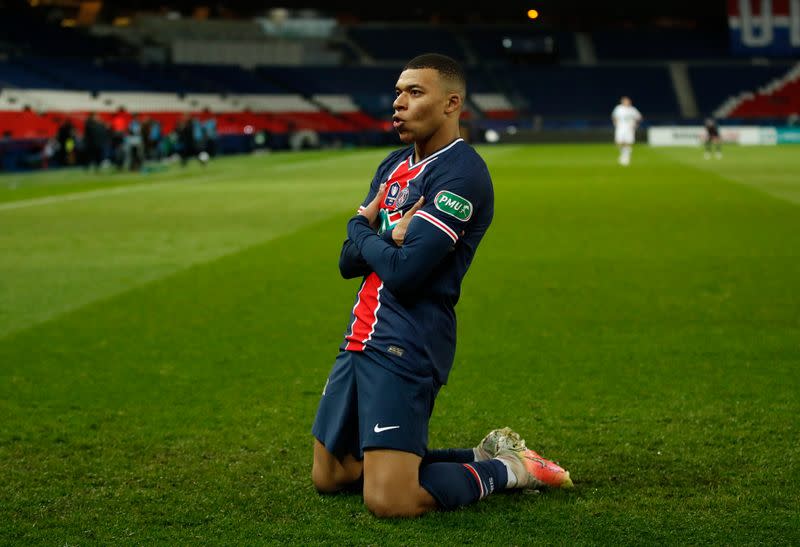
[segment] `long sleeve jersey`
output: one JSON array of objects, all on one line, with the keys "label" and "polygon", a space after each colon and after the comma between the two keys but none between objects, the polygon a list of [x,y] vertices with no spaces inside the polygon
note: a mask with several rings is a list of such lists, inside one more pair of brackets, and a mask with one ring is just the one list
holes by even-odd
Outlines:
[{"label": "long sleeve jersey", "polygon": [[[456,343],[456,317],[454,309],[460,295],[461,284],[480,242],[492,222],[494,198],[492,181],[485,163],[473,148],[460,138],[426,158],[414,164],[414,146],[390,153],[378,168],[362,207],[370,203],[375,196],[381,183],[386,182],[385,194],[380,204],[381,228],[376,232],[364,216],[358,214],[350,219],[340,257],[340,271],[345,278],[363,276],[341,348],[355,352],[370,348],[385,354],[387,363],[416,375],[433,376],[442,384],[446,383],[454,359]],[[425,197],[424,205],[412,217],[401,246],[394,245],[391,235],[392,228],[421,196]]]}]

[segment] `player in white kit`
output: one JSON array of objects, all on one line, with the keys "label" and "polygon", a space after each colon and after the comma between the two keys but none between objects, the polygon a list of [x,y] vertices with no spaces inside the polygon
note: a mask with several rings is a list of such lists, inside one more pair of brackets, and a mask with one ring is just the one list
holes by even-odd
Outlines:
[{"label": "player in white kit", "polygon": [[615,141],[620,153],[618,160],[619,164],[625,166],[629,165],[632,151],[632,147],[635,141],[635,131],[642,118],[641,114],[637,108],[633,106],[630,98],[626,96],[622,96],[619,104],[614,109],[611,116],[615,129]]}]

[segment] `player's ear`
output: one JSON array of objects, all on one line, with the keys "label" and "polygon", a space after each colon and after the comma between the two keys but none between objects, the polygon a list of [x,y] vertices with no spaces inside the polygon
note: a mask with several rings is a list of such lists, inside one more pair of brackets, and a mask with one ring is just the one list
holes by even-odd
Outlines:
[{"label": "player's ear", "polygon": [[447,103],[445,109],[445,113],[450,114],[458,111],[462,109],[463,104],[463,100],[461,95],[457,93],[449,93],[447,96]]}]

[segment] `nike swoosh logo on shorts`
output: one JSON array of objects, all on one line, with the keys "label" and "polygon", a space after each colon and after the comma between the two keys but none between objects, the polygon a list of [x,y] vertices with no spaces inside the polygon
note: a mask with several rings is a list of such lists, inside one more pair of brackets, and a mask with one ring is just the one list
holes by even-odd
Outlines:
[{"label": "nike swoosh logo on shorts", "polygon": [[378,423],[377,422],[372,430],[376,433],[380,433],[389,430],[396,429],[400,427],[399,425],[380,427]]}]

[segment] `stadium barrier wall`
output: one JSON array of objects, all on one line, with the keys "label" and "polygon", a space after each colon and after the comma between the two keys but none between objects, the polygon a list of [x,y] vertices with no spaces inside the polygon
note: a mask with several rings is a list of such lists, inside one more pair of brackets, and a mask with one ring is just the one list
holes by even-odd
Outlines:
[{"label": "stadium barrier wall", "polygon": [[[746,146],[755,145],[800,144],[800,127],[750,126],[720,126],[719,130],[722,141]],[[657,126],[649,127],[647,131],[647,142],[652,146],[698,146],[705,142],[705,127],[699,126]]]},{"label": "stadium barrier wall", "polygon": [[778,144],[800,144],[800,127],[777,127],[777,138]]},{"label": "stadium barrier wall", "polygon": [[[504,143],[613,143],[614,134],[612,126],[607,128],[556,129],[519,129],[512,132],[503,131],[499,133],[497,142]],[[484,134],[476,141],[487,140]],[[636,138],[640,138],[639,131]]]}]

